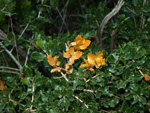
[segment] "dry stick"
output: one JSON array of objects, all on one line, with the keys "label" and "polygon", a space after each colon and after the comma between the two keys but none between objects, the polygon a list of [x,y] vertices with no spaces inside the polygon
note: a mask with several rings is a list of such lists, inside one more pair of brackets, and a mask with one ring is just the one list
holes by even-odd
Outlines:
[{"label": "dry stick", "polygon": [[6,40],[7,39],[7,35],[0,29],[0,39],[2,40]]},{"label": "dry stick", "polygon": [[[20,63],[20,61],[19,63],[9,50],[5,47],[4,48],[5,52],[6,51],[16,64],[20,70],[21,73],[22,71],[22,67]],[[2,46],[2,43],[1,44]]]},{"label": "dry stick", "polygon": [[77,97],[78,96],[73,95],[75,98],[85,105],[86,108],[88,108],[88,104],[87,106],[82,100]]},{"label": "dry stick", "polygon": [[17,44],[15,35],[13,27],[12,19],[10,17],[11,27],[11,28],[14,39],[16,49],[18,62],[19,62],[19,56],[17,50]]},{"label": "dry stick", "polygon": [[62,75],[64,79],[68,82],[69,81],[66,76],[66,74],[64,74],[61,72]]},{"label": "dry stick", "polygon": [[100,43],[103,49],[103,37],[102,36],[104,28],[107,23],[110,19],[111,18],[118,13],[120,9],[123,5],[125,2],[122,0],[120,1],[118,1],[117,5],[115,7],[109,14],[105,16],[96,34],[96,40],[97,44]]},{"label": "dry stick", "polygon": [[[29,54],[31,47],[31,41],[30,43],[30,47],[28,49],[26,57],[25,64],[24,65],[26,66],[28,60]],[[32,35],[32,40],[34,36],[35,35]]]},{"label": "dry stick", "polygon": [[12,71],[7,71],[9,70],[5,71],[7,70],[0,70],[0,72],[10,73],[14,74],[18,74],[19,76],[20,73]]},{"label": "dry stick", "polygon": [[95,77],[99,76],[99,74],[96,74],[96,75],[92,77],[92,79],[89,79],[85,82],[88,82],[92,80],[93,78],[97,78]]},{"label": "dry stick", "polygon": [[[135,67],[137,68],[140,74],[144,77],[144,75],[142,71],[137,67],[139,66]],[[133,60],[131,61],[135,62],[135,60]]]},{"label": "dry stick", "polygon": [[20,71],[20,70],[16,68],[8,67],[0,66],[1,69],[7,69],[11,70]]},{"label": "dry stick", "polygon": [[16,104],[18,104],[24,107],[26,106],[18,102],[11,99],[11,94],[12,92],[13,93],[14,88],[13,90],[12,88],[11,92],[10,94],[9,92],[8,98],[10,99],[8,100]]},{"label": "dry stick", "polygon": [[19,37],[20,38],[17,40],[21,40],[20,39],[26,30],[29,25],[28,23],[26,26]]},{"label": "dry stick", "polygon": [[[32,93],[34,93],[35,89],[35,84],[33,82],[32,89]],[[33,103],[34,99],[34,94],[32,94],[32,98],[31,103]],[[31,105],[30,109],[32,110],[33,105]]]},{"label": "dry stick", "polygon": [[113,42],[115,37],[117,33],[117,28],[113,30],[111,36],[111,47],[110,49],[112,52],[113,48],[114,42]]},{"label": "dry stick", "polygon": [[[58,8],[56,6],[56,9],[58,12],[63,22],[60,29],[59,34],[61,31],[64,23],[65,27],[66,25],[67,31],[68,29],[66,22],[65,23],[66,14],[63,15],[65,16],[62,16]],[[62,11],[61,12],[64,10],[64,14],[66,11],[65,10],[69,3],[69,0],[68,0],[65,5]]]}]

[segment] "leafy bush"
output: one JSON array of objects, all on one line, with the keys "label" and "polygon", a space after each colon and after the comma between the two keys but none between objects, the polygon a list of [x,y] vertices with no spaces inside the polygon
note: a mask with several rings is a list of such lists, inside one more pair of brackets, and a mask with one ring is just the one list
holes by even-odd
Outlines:
[{"label": "leafy bush", "polygon": [[[124,0],[125,2],[119,13],[110,20],[105,27],[103,37],[104,48],[95,44],[94,36],[100,24],[105,16],[112,10],[112,6],[108,5],[110,1],[99,2],[101,1],[79,1],[73,0],[69,1],[45,0],[37,0],[33,1],[27,0],[18,1],[10,0],[0,0],[0,7],[0,38],[1,42],[0,51],[0,91],[0,112],[46,112],[50,113],[65,112],[91,112],[95,113],[102,112],[128,112],[126,113],[135,112],[149,112],[150,104],[150,88],[149,84],[150,80],[150,74],[149,70],[150,66],[149,62],[150,58],[149,33],[149,26],[150,22],[149,13],[150,13],[149,9],[150,1],[132,0],[133,1]],[[86,38],[79,38],[82,43],[77,44],[78,35]],[[112,35],[114,31],[117,31],[115,35]],[[115,0],[111,1],[116,4]],[[5,35],[2,31],[6,33]]]}]

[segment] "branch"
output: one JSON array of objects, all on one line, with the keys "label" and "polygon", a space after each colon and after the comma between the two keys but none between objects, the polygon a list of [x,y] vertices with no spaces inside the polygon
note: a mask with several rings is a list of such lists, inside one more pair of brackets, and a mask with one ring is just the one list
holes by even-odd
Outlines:
[{"label": "branch", "polygon": [[103,37],[102,36],[104,28],[108,21],[119,12],[120,8],[122,7],[125,2],[123,0],[119,0],[121,1],[118,1],[117,5],[115,7],[110,13],[105,16],[97,32],[95,38],[96,36],[96,42],[97,44],[100,43],[103,49],[103,44],[102,40],[103,42]]},{"label": "branch", "polygon": [[5,69],[18,71],[20,70],[16,68],[8,67],[0,66],[1,69]]},{"label": "branch", "polygon": [[[136,67],[140,74],[144,77],[144,74],[143,73],[139,68],[138,66]],[[135,60],[132,60],[132,62],[135,62]]]},{"label": "branch", "polygon": [[87,106],[82,100],[77,97],[78,96],[73,95],[75,98],[85,105],[86,108],[88,108],[88,104]]},{"label": "branch", "polygon": [[7,35],[0,29],[0,40],[6,40],[7,39]]},{"label": "branch", "polygon": [[0,70],[0,72],[10,73],[14,74],[18,74],[19,76],[20,73],[12,71],[10,71]]},{"label": "branch", "polygon": [[[16,64],[20,70],[21,73],[22,71],[22,67],[20,63],[20,61],[19,63],[16,59],[8,49],[4,46],[3,49],[4,47],[4,49],[9,55]],[[1,45],[3,45],[2,42]]]},{"label": "branch", "polygon": [[92,77],[92,79],[88,79],[86,82],[86,83],[90,81],[94,78],[97,78],[95,77],[99,76],[99,74],[96,74],[96,75]]},{"label": "branch", "polygon": [[66,76],[66,74],[64,74],[61,72],[62,75],[64,79],[68,82],[69,81]]}]

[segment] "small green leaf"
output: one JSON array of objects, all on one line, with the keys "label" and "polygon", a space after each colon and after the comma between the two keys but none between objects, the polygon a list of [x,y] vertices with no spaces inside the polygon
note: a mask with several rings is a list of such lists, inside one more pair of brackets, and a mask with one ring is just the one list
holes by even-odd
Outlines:
[{"label": "small green leaf", "polygon": [[28,85],[28,81],[25,77],[24,79],[21,79],[21,83],[27,85]]},{"label": "small green leaf", "polygon": [[39,62],[44,60],[45,57],[46,59],[46,55],[42,53],[38,52],[37,53],[36,51],[32,53],[31,56],[31,57]]},{"label": "small green leaf", "polygon": [[127,85],[128,81],[122,81],[118,84],[117,88],[118,86],[118,89],[122,89],[121,88],[125,89],[126,85]]},{"label": "small green leaf", "polygon": [[114,53],[112,54],[106,59],[108,61],[106,62],[112,63],[116,63],[118,60],[119,56]]},{"label": "small green leaf", "polygon": [[27,66],[23,66],[23,72],[25,76],[25,77],[29,77],[33,76],[33,74],[31,68],[30,68]]},{"label": "small green leaf", "polygon": [[38,39],[36,42],[36,45],[42,49],[44,49],[43,39],[42,41],[42,39]]},{"label": "small green leaf", "polygon": [[142,104],[146,104],[146,100],[143,96],[139,96],[138,100],[139,98],[139,102],[142,102]]}]

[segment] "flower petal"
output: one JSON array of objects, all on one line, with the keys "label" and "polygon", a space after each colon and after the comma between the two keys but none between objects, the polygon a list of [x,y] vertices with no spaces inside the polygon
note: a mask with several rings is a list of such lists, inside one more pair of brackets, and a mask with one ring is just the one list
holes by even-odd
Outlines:
[{"label": "flower petal", "polygon": [[87,57],[88,55],[88,63],[92,65],[96,64],[95,63],[95,55],[90,52],[91,53],[88,53]]},{"label": "flower petal", "polygon": [[146,74],[144,74],[144,77],[147,82],[150,82],[150,77]]},{"label": "flower petal", "polygon": [[52,56],[48,55],[47,58],[49,64],[54,67],[56,66],[56,57],[55,60]]},{"label": "flower petal", "polygon": [[69,52],[65,52],[63,55],[64,58],[70,58],[70,56]]},{"label": "flower petal", "polygon": [[80,58],[82,56],[82,52],[80,51],[75,51],[77,52],[73,52],[75,53],[71,56],[74,57],[75,60]]},{"label": "flower petal", "polygon": [[65,64],[65,69],[68,70],[69,68],[69,64]]},{"label": "flower petal", "polygon": [[71,65],[73,64],[75,60],[74,57],[71,57],[69,60],[68,64]]},{"label": "flower petal", "polygon": [[61,68],[60,67],[56,67],[56,68],[51,69],[51,73],[56,72],[61,72]]},{"label": "flower petal", "polygon": [[71,44],[69,45],[73,46],[77,45],[76,42],[69,43]]},{"label": "flower petal", "polygon": [[72,55],[74,54],[74,47],[71,47],[68,52]]}]

